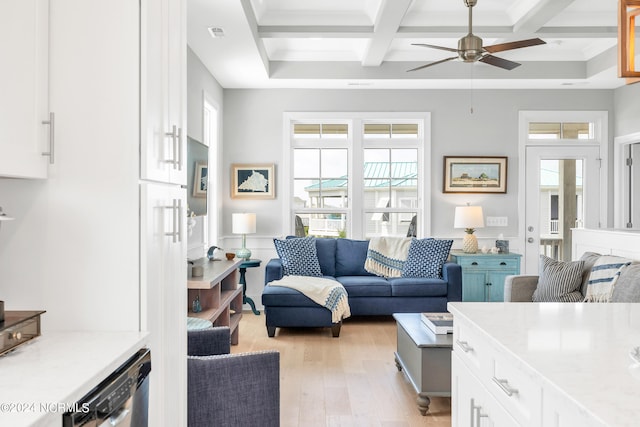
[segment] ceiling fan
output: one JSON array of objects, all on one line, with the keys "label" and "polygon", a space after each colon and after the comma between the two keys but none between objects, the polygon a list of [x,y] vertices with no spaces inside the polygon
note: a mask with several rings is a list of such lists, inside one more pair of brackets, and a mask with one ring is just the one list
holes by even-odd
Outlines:
[{"label": "ceiling fan", "polygon": [[536,38],[486,46],[483,46],[481,38],[472,34],[472,8],[477,4],[477,0],[463,0],[469,11],[469,31],[467,35],[461,38],[458,42],[458,49],[427,44],[414,43],[413,45],[448,51],[457,53],[457,56],[451,57],[408,70],[406,71],[414,71],[456,59],[458,58],[465,62],[474,62],[478,61],[508,70],[511,70],[521,65],[521,64],[491,55],[493,53],[537,45],[546,44],[543,40]]}]

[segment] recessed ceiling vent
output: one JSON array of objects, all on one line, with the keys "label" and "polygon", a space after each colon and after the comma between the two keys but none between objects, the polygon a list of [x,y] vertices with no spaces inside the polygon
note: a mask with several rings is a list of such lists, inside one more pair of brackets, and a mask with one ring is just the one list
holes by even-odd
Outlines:
[{"label": "recessed ceiling vent", "polygon": [[225,36],[224,29],[220,27],[208,27],[208,31],[213,38],[220,38]]}]

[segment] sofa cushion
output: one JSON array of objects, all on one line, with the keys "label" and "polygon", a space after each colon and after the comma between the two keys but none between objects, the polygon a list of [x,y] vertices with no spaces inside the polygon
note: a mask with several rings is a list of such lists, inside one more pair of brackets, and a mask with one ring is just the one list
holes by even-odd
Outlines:
[{"label": "sofa cushion", "polygon": [[391,290],[391,286],[388,280],[384,278],[372,275],[367,276],[339,276],[335,278],[346,288],[349,298],[356,297],[388,297],[392,295]]},{"label": "sofa cushion", "polygon": [[407,259],[404,264],[402,273],[402,277],[427,278],[442,278],[442,267],[448,258],[453,240],[444,240],[429,238],[424,239],[412,239],[408,252]]},{"label": "sofa cushion", "polygon": [[589,280],[590,273],[592,268],[596,261],[601,255],[597,253],[593,252],[585,252],[580,258],[580,260],[584,261],[582,280],[580,291],[583,296],[586,295],[587,288]]},{"label": "sofa cushion", "polygon": [[319,305],[309,298],[300,292],[294,289],[280,286],[265,286],[262,293],[262,302],[264,306],[269,307],[275,306],[280,307],[318,307]]},{"label": "sofa cushion", "polygon": [[317,254],[315,239],[314,237],[305,237],[303,238],[294,238],[282,240],[280,239],[274,239],[274,244],[277,252],[282,262],[284,275],[296,275],[320,277],[322,274]]},{"label": "sofa cushion", "polygon": [[336,239],[335,277],[346,276],[365,276],[369,277],[374,275],[365,270],[364,266],[366,259],[369,241],[346,239]]},{"label": "sofa cushion", "polygon": [[540,254],[540,263],[538,285],[532,296],[533,302],[579,302],[583,300],[583,296],[579,290],[583,274],[584,260],[568,262],[558,261]]},{"label": "sofa cushion", "polygon": [[392,296],[397,297],[401,296],[406,297],[420,297],[443,296],[447,296],[447,282],[441,279],[433,278],[390,278],[388,280],[391,286],[391,290]]},{"label": "sofa cushion", "polygon": [[640,263],[633,263],[625,267],[624,267],[614,287],[610,300],[612,302],[623,302],[636,303],[640,302]]},{"label": "sofa cushion", "polygon": [[317,255],[322,273],[327,276],[335,276],[336,247],[336,239],[332,238],[316,238],[316,245]]}]

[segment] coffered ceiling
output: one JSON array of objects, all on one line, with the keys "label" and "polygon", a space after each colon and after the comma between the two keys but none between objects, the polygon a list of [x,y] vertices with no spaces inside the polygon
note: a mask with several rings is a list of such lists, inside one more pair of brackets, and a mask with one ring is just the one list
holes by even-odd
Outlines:
[{"label": "coffered ceiling", "polygon": [[[418,43],[457,48],[458,40],[468,33],[468,10],[463,0],[188,0],[188,44],[224,88],[470,88],[615,88],[625,83],[616,76],[617,56],[617,0],[478,0],[473,10],[473,33],[482,38],[484,46],[538,37],[547,44],[496,53],[495,56],[523,64],[510,71],[479,62],[470,63],[454,60],[411,72],[406,70],[456,55],[449,51],[413,46]],[[225,36],[215,38],[210,35],[209,26],[222,29]]]}]

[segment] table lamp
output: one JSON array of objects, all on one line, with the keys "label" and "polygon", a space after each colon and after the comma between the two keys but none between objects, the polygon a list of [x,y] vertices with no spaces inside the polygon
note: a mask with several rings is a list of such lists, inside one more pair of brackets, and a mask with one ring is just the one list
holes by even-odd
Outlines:
[{"label": "table lamp", "polygon": [[481,206],[470,206],[468,203],[467,206],[460,206],[455,208],[454,223],[454,228],[465,228],[466,233],[463,242],[463,252],[468,253],[476,253],[478,250],[478,244],[476,236],[473,234],[476,228],[480,228],[484,227],[483,211]]},{"label": "table lamp", "polygon": [[234,213],[232,216],[232,233],[242,235],[242,247],[235,252],[237,257],[246,260],[250,259],[251,255],[251,251],[246,248],[246,235],[256,233],[256,213]]}]

